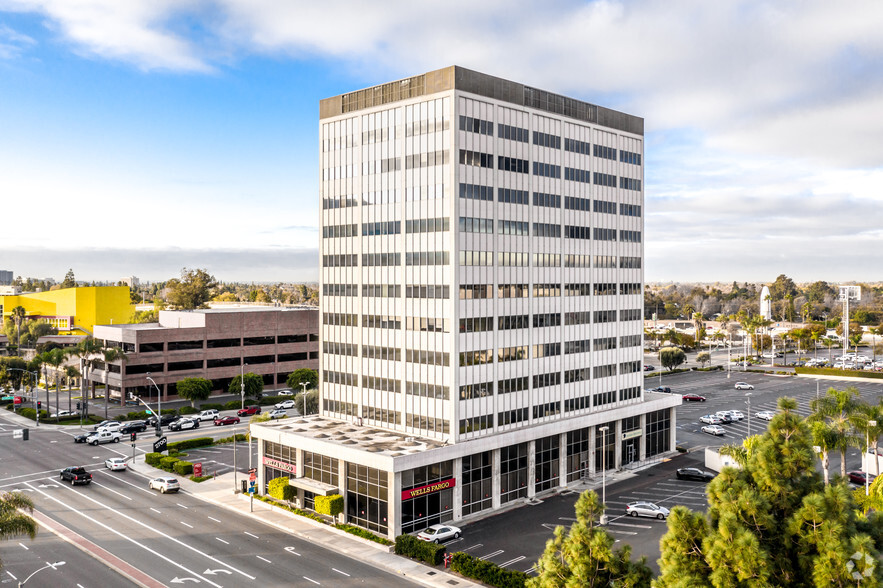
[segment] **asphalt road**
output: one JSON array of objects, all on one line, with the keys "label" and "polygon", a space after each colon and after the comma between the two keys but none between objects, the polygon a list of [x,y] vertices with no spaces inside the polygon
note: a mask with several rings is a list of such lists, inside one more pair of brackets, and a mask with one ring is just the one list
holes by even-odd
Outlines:
[{"label": "asphalt road", "polygon": [[[29,441],[11,438],[11,426],[4,426],[0,417],[0,452],[4,457],[0,464],[0,489],[24,491],[33,498],[39,512],[78,533],[91,543],[110,552],[165,585],[198,583],[214,587],[256,585],[267,586],[314,585],[337,586],[411,586],[408,581],[284,533],[245,516],[225,510],[185,493],[162,495],[147,488],[148,479],[132,471],[112,472],[103,468],[104,458],[131,453],[127,444],[109,444],[96,447],[73,443],[69,431],[33,430]],[[58,470],[68,465],[84,465],[94,476],[92,485],[75,487],[60,483]],[[118,582],[90,582],[82,585],[126,585]],[[232,427],[217,428],[226,435],[231,434]],[[73,556],[72,561],[82,562],[84,556]],[[188,435],[201,430],[176,435]]]}]

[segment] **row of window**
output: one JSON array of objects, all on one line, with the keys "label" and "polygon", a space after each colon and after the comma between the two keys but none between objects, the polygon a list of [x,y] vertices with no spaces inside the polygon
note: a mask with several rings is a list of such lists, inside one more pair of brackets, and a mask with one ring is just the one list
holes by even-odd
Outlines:
[{"label": "row of window", "polygon": [[[615,295],[617,291],[617,283],[566,283],[563,288],[565,296]],[[450,287],[445,285],[406,285],[406,298],[449,299]],[[401,287],[397,285],[386,285],[364,284],[362,288],[362,297],[399,298],[401,293]],[[460,288],[459,299],[486,298],[493,298],[490,285],[465,285]],[[357,296],[358,288],[357,284],[323,284],[323,296]],[[527,284],[505,284],[498,286],[498,298],[526,298],[529,291]],[[537,284],[533,284],[533,296],[537,298],[542,297],[561,297],[562,288],[559,283]],[[625,295],[641,294],[642,289],[640,283],[620,283],[618,293]],[[500,253],[502,260],[514,265],[519,260],[518,256],[524,256],[528,254],[508,253]]]}]

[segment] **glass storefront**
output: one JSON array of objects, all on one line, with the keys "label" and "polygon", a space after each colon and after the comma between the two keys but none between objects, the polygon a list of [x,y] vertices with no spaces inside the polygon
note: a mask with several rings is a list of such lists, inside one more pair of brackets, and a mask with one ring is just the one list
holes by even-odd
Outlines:
[{"label": "glass storefront", "polygon": [[647,458],[672,450],[670,442],[671,436],[671,409],[665,409],[649,413],[646,415],[646,430],[645,437]]},{"label": "glass storefront", "polygon": [[384,535],[388,534],[388,488],[387,473],[381,470],[347,462],[347,519],[350,524],[356,525]]},{"label": "glass storefront", "polygon": [[449,521],[453,519],[453,489],[456,483],[453,477],[453,461],[442,462],[402,472],[402,494],[401,499],[402,521],[402,532],[406,533],[421,530],[433,524]]},{"label": "glass storefront", "polygon": [[[595,427],[595,471],[600,472],[604,470],[615,469],[616,422],[612,421]],[[604,427],[608,427],[608,431],[600,431]]]},{"label": "glass storefront", "polygon": [[640,416],[633,417],[622,419],[622,433],[624,437],[635,436],[621,440],[621,453],[623,466],[627,466],[633,462],[637,462],[640,458],[640,443],[642,435],[640,429]]},{"label": "glass storefront", "polygon": [[559,466],[559,435],[548,436],[535,441],[535,492],[538,492],[550,489],[558,485],[560,471]]},{"label": "glass storefront", "polygon": [[291,447],[267,441],[263,441],[264,445],[263,463],[264,469],[264,487],[263,492],[267,493],[270,480],[281,477],[295,478],[296,474],[296,449]]},{"label": "glass storefront", "polygon": [[527,496],[528,472],[528,443],[521,444],[500,448],[500,468],[501,472],[500,493],[500,500],[502,504]]},{"label": "glass storefront", "polygon": [[587,474],[589,469],[589,429],[578,429],[567,433],[567,483],[581,479],[583,475]]},{"label": "glass storefront", "polygon": [[492,464],[493,460],[491,450],[476,454],[462,457],[462,512],[464,516],[487,509],[492,508],[492,487],[493,469]]}]

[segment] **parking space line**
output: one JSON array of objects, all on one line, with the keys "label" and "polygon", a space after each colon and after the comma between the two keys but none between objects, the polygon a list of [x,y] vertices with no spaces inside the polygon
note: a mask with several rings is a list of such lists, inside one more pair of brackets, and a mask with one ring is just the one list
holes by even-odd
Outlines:
[{"label": "parking space line", "polygon": [[462,551],[466,551],[480,547],[481,547],[484,545],[480,543],[463,549]]},{"label": "parking space line", "polygon": [[498,550],[496,551],[491,553],[480,557],[478,559],[482,560],[486,560],[489,558],[494,557],[502,553],[504,553],[504,550]]},{"label": "parking space line", "polygon": [[520,556],[518,557],[513,559],[509,561],[499,564],[498,563],[498,567],[505,567],[518,562],[527,558],[524,556]]}]

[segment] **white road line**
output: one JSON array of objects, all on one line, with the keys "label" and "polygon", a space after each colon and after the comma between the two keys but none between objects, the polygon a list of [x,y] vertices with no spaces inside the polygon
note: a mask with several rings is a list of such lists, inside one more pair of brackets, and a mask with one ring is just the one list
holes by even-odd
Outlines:
[{"label": "white road line", "polygon": [[259,539],[259,536],[253,534],[249,532],[244,532],[245,534],[250,536],[256,539]]},{"label": "white road line", "polygon": [[317,585],[321,585],[320,583],[308,577],[304,576],[303,577],[304,579]]},{"label": "white road line", "polygon": [[[41,490],[35,489],[49,499],[66,508],[73,513],[78,515],[113,533],[162,559],[175,566],[217,588],[222,588],[221,585],[217,584],[167,557],[139,542],[125,535],[119,531],[87,515],[80,510],[68,505],[57,498]],[[82,494],[78,495],[89,498]],[[114,509],[107,509],[112,511]]]},{"label": "white road line", "polygon": [[151,510],[159,514],[161,514],[161,511],[158,510],[152,507],[150,507],[150,511]]},{"label": "white road line", "polygon": [[[252,580],[256,578],[238,569],[171,536],[135,518],[129,516],[98,501],[83,493],[77,494],[85,499],[95,503],[102,507],[106,510],[145,528],[175,543],[209,559],[220,565],[230,569]],[[74,489],[63,486],[68,492]]]},{"label": "white road line", "polygon": [[608,525],[614,525],[635,528],[651,529],[653,527],[650,525],[642,525],[625,523],[621,523],[613,521],[608,521]]},{"label": "white road line", "polygon": [[43,476],[46,474],[58,474],[59,469],[53,469],[39,472],[35,472],[27,474],[15,476],[11,476],[4,478],[0,479],[0,482],[5,482],[11,480],[33,476]]},{"label": "white road line", "polygon": [[155,493],[142,485],[135,484],[124,479],[120,476],[116,475],[112,475],[110,471],[104,470],[99,470],[99,472],[105,475],[113,477],[117,481],[126,484],[143,492],[149,494],[153,495]]},{"label": "white road line", "polygon": [[467,551],[473,549],[484,546],[482,545],[484,544],[477,544],[470,547],[464,548],[463,551]]},{"label": "white road line", "polygon": [[12,574],[11,572],[7,571],[6,572],[13,580],[17,581],[17,577]]},{"label": "white road line", "polygon": [[209,516],[207,518],[211,520],[216,522],[221,523],[222,521],[213,517]]},{"label": "white road line", "polygon": [[266,562],[267,563],[272,563],[271,560],[265,558],[261,556],[257,555],[256,557],[261,560]]},{"label": "white road line", "polygon": [[186,509],[188,509],[188,507],[182,504],[179,503],[175,503],[180,507]]},{"label": "white road line", "polygon": [[225,544],[229,545],[229,542],[226,541],[217,537],[215,539]]},{"label": "white road line", "polygon": [[485,555],[478,558],[480,560],[485,560],[489,558],[493,557],[502,553],[504,553],[504,550],[498,550],[496,551]]},{"label": "white road line", "polygon": [[513,564],[525,559],[527,557],[523,556],[521,556],[506,562],[497,565],[500,567],[505,567],[509,565]]},{"label": "white road line", "polygon": [[19,544],[23,549],[28,550],[30,549],[22,543],[20,541]]},{"label": "white road line", "polygon": [[94,482],[94,478],[92,484],[106,489],[126,499],[131,501],[133,499],[132,498],[115,490],[112,489],[105,485],[95,481]]},{"label": "white road line", "polygon": [[193,526],[183,521],[179,521],[181,522],[179,523],[187,527],[192,529],[193,527]]},{"label": "white road line", "polygon": [[350,574],[344,572],[335,568],[332,568],[332,570],[345,576],[350,577]]},{"label": "white road line", "polygon": [[524,571],[524,573],[528,573],[528,574],[536,570],[536,566],[534,566],[530,568],[529,569]]}]

